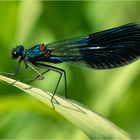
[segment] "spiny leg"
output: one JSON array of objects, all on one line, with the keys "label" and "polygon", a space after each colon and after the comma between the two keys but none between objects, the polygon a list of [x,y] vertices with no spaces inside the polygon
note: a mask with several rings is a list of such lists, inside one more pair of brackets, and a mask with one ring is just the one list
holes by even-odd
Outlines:
[{"label": "spiny leg", "polygon": [[51,102],[53,102],[54,96],[56,92],[59,85],[60,81],[62,77],[62,73],[61,72],[57,72],[61,75],[60,76],[57,83],[55,90],[54,90],[52,98],[51,97]]},{"label": "spiny leg", "polygon": [[[43,74],[42,74],[32,66],[26,61],[24,60],[26,70],[28,67],[31,68],[36,74],[37,72],[38,76],[31,80],[31,82],[35,80],[41,80],[45,78],[44,77]],[[13,77],[16,73],[17,75],[18,73],[20,64],[21,60],[20,59],[18,66],[17,65],[17,70],[16,70],[15,74],[14,74],[10,73]],[[14,84],[18,81],[17,80],[12,83],[13,84]],[[26,80],[20,80],[22,82]],[[49,71],[48,70],[46,71],[45,72],[45,73]],[[31,79],[26,79],[29,80]],[[43,71],[43,73],[44,73],[44,72]],[[38,79],[38,78],[39,78],[40,79]]]},{"label": "spiny leg", "polygon": [[[35,78],[31,79],[25,79],[28,80],[30,81],[26,83],[29,84],[36,80],[41,80],[42,76],[46,73],[50,71],[49,69],[47,70],[42,73],[39,73],[42,75],[40,79],[39,77],[41,76],[39,75],[38,74]],[[32,87],[28,88],[29,89]],[[22,81],[23,83],[23,80]],[[24,81],[25,81],[25,80],[24,79]]]},{"label": "spiny leg", "polygon": [[[43,74],[49,71],[49,70],[44,71],[46,72],[41,73],[36,69],[28,63],[26,62],[28,61],[24,61],[26,68],[29,68],[27,67],[31,68],[34,72],[38,74],[38,76],[32,79],[26,79],[26,80],[30,80],[30,82],[28,82],[28,84],[34,81],[35,80],[40,80],[44,79],[44,78]],[[25,80],[21,80],[22,82],[25,81]]]},{"label": "spiny leg", "polygon": [[[60,76],[57,83],[56,87],[51,99],[51,103],[54,110],[55,108],[53,101],[54,99],[59,105],[59,103],[54,97],[60,82],[61,78],[62,78],[62,74],[64,73],[65,83],[65,92],[66,98],[68,98],[67,93],[67,88],[66,75],[65,70],[51,66],[44,64],[40,63],[36,63],[35,65],[42,68],[46,68],[50,70],[54,71],[60,74]],[[78,107],[76,106],[71,102],[69,103],[71,104],[75,107],[81,112],[85,114],[85,112]]]},{"label": "spiny leg", "polygon": [[64,73],[64,77],[65,87],[65,97],[68,98],[67,91],[67,79],[65,70],[62,69],[63,73]]},{"label": "spiny leg", "polygon": [[[46,73],[50,71],[50,69],[47,69],[47,70],[42,73],[41,73],[37,76],[28,82],[28,84],[32,83],[34,80],[42,80],[37,78],[41,77],[40,76],[41,75],[42,75],[41,78],[42,78],[42,76]],[[56,103],[59,104],[59,103],[55,98]],[[29,89],[33,88],[31,87],[27,88]],[[54,104],[53,107],[54,109]],[[52,102],[52,101],[51,100],[51,102]]]},{"label": "spiny leg", "polygon": [[[41,76],[39,75],[29,81],[28,84],[32,83],[34,80],[42,80],[38,78]],[[50,71],[49,69],[47,70],[40,74],[42,75],[42,76],[46,73]]]},{"label": "spiny leg", "polygon": [[14,73],[2,72],[1,73],[6,75],[9,76],[16,76],[19,72],[20,64],[22,60],[23,59],[20,59],[17,65],[16,70]]},{"label": "spiny leg", "polygon": [[27,66],[29,66],[32,70],[38,74],[38,78],[41,78],[39,80],[45,79],[44,78],[44,76],[36,69],[28,63],[27,62]]},{"label": "spiny leg", "polygon": [[42,68],[46,68],[50,70],[54,71],[60,74],[59,80],[58,81],[54,92],[51,100],[53,108],[54,108],[53,101],[55,94],[59,85],[60,81],[62,77],[62,73],[64,73],[65,85],[65,97],[67,98],[68,97],[67,94],[67,88],[66,75],[65,71],[63,69],[57,68],[53,66],[48,65],[40,63],[36,63],[33,65],[35,65]]}]

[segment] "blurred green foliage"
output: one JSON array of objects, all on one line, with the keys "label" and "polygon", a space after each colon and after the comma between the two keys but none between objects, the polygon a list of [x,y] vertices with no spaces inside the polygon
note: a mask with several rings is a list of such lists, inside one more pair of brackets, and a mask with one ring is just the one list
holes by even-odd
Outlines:
[{"label": "blurred green foliage", "polygon": [[[140,18],[139,14],[140,10],[140,1],[102,1],[62,2],[28,1],[23,1],[10,2],[0,1],[0,71],[6,71],[4,72],[14,71],[16,66],[17,61],[10,60],[10,50],[18,44],[23,44],[27,49],[38,43],[47,43],[62,38],[75,37],[73,36],[84,35],[131,22],[140,22]],[[140,138],[140,112],[139,108],[140,104],[140,95],[139,91],[140,89],[139,85],[140,81],[140,61],[138,61],[128,66],[116,69],[103,71],[97,71],[89,69],[82,69],[66,64],[57,65],[66,70],[68,79],[68,93],[70,97],[82,103],[108,118],[136,138]],[[73,139],[83,139],[87,138],[84,133],[70,123],[54,111],[50,109],[43,104],[15,88],[0,82],[0,138],[58,138],[64,139],[68,138]],[[34,83],[34,86],[53,92],[58,75],[52,72],[51,72],[46,75],[46,79]],[[30,71],[28,72],[21,70],[20,75],[16,77],[17,79],[24,78],[28,78],[35,74]],[[63,81],[62,81],[57,94],[64,93]]]}]

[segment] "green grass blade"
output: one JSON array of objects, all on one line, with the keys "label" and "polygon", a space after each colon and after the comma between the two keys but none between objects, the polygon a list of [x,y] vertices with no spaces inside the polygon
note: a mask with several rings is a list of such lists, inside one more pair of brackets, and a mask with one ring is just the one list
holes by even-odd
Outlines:
[{"label": "green grass blade", "polygon": [[[123,130],[108,120],[104,118],[98,114],[88,109],[75,101],[68,99],[55,95],[55,100],[53,100],[53,104],[55,109],[58,113],[62,115],[68,120],[83,131],[89,138],[100,138],[116,139],[125,140],[130,139],[129,135]],[[22,90],[39,100],[47,105],[52,108],[51,97],[52,99],[52,94],[44,91],[40,89],[32,87],[29,85],[19,82],[7,77],[3,76],[0,75],[0,80],[13,85],[14,86]]]}]

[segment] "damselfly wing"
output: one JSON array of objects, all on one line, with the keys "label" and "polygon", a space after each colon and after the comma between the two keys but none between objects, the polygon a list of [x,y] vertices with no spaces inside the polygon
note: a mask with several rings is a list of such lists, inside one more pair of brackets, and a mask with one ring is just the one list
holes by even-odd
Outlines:
[{"label": "damselfly wing", "polygon": [[[62,76],[62,74],[64,74],[65,84],[65,95],[67,98],[67,90],[66,75],[65,70],[49,65],[50,63],[54,63],[56,64],[64,62],[73,63],[78,66],[82,66],[89,67],[95,69],[108,69],[115,68],[129,64],[134,61],[138,59],[140,56],[140,25],[138,24],[131,24],[133,23],[114,28],[102,31],[85,36],[78,37],[69,39],[61,40],[43,45],[45,44],[38,44],[27,50],[21,45],[17,46],[16,48],[12,50],[12,58],[16,59],[19,58],[19,62],[15,73],[6,73],[4,74],[10,75],[14,75],[18,74],[20,66],[20,64],[22,61],[24,62],[26,67],[30,67],[32,70],[36,72],[38,76],[31,80],[30,82],[31,82],[37,79],[42,79],[44,78],[44,74],[51,70],[56,72],[60,74],[60,76],[53,94],[52,99],[53,99]],[[39,73],[34,66],[40,67],[46,69],[43,73]],[[34,65],[30,65],[31,62]]]}]

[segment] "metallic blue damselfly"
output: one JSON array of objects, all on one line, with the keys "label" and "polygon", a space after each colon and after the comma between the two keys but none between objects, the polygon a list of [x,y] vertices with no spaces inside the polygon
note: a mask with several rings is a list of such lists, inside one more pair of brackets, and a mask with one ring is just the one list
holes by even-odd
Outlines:
[{"label": "metallic blue damselfly", "polygon": [[[13,49],[11,53],[13,59],[15,59],[19,58],[18,64],[15,73],[5,73],[5,74],[13,76],[18,74],[21,62],[24,62],[26,68],[30,68],[35,72],[39,75],[38,76],[31,80],[30,83],[37,79],[42,79],[44,78],[44,74],[50,71],[54,71],[60,74],[60,76],[55,89],[52,98],[51,102],[52,101],[56,92],[63,74],[64,74],[65,86],[65,95],[67,98],[67,85],[66,74],[65,70],[52,66],[49,65],[49,63],[53,63],[57,64],[61,63],[66,62],[72,63],[76,65],[81,66],[89,67],[95,69],[110,69],[115,68],[129,64],[140,57],[140,25],[131,23],[122,26],[102,31],[85,36],[82,36],[74,38],[62,40],[46,44],[38,44],[27,50],[25,49],[23,45],[20,45]],[[40,73],[35,67],[40,67],[46,70],[42,73]],[[48,62],[46,63],[44,65],[44,62]]]}]

